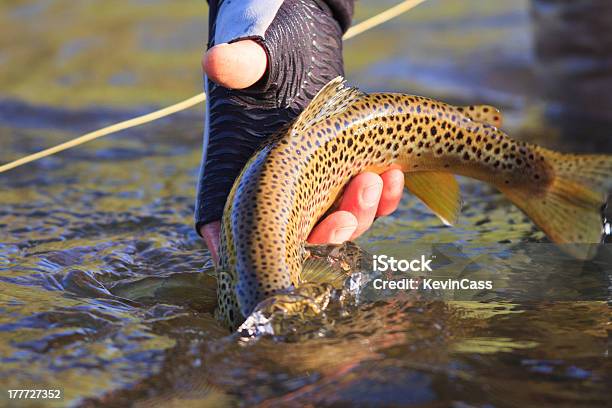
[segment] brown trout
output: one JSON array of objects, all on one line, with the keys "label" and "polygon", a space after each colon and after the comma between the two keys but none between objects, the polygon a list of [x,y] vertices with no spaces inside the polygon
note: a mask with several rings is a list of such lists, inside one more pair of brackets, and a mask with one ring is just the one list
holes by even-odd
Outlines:
[{"label": "brown trout", "polygon": [[[347,86],[342,78],[337,78],[325,86],[289,128],[264,146],[249,161],[236,181],[227,201],[223,216],[218,274],[218,318],[232,328],[238,327],[260,301],[302,284],[301,273],[305,256],[304,245],[311,230],[341,194],[344,186],[354,176],[365,171],[380,173],[392,166],[399,167],[405,174],[405,186],[447,224],[454,223],[460,210],[459,188],[453,174],[467,176],[492,184],[521,209],[556,243],[601,243],[604,232],[602,208],[612,187],[612,157],[603,155],[579,155],[563,154],[511,139],[497,127],[502,119],[497,110],[489,106],[455,107],[429,98],[393,93],[367,94]],[[591,254],[582,245],[571,250],[576,257],[587,258]]]}]

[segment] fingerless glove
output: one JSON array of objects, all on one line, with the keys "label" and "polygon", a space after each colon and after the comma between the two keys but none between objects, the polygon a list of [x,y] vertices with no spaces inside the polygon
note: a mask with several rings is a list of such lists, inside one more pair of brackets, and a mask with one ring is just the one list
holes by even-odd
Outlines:
[{"label": "fingerless glove", "polygon": [[271,136],[293,120],[328,81],[343,73],[342,34],[349,27],[353,9],[353,1],[341,0],[287,0],[251,1],[223,0],[210,3],[209,32],[209,48],[219,43],[250,39],[259,42],[266,51],[268,59],[268,69],[262,79],[249,88],[241,90],[230,90],[205,79],[207,97],[203,155],[199,179],[195,216],[198,234],[201,226],[221,218],[224,206],[234,181],[250,157]]}]

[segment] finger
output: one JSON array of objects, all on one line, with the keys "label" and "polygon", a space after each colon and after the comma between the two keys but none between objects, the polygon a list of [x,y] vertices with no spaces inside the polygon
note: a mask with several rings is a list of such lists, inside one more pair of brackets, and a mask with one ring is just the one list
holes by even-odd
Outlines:
[{"label": "finger", "polygon": [[220,243],[220,221],[216,221],[203,225],[200,229],[200,233],[209,251],[215,265],[218,265],[219,258],[218,251]]},{"label": "finger", "polygon": [[339,244],[350,239],[358,224],[356,218],[352,213],[345,211],[336,211],[317,224],[311,233],[307,241],[312,244],[324,244],[326,243]]},{"label": "finger", "polygon": [[383,181],[383,188],[377,211],[376,216],[385,216],[390,214],[396,210],[398,206],[402,196],[404,188],[404,175],[402,171],[398,169],[393,169],[385,172],[380,175]]},{"label": "finger", "polygon": [[383,181],[380,176],[375,173],[370,172],[366,172],[357,176],[350,181],[344,193],[338,210],[349,211],[357,218],[358,225],[350,239],[354,239],[360,235],[370,227],[376,215],[378,205],[383,189]]},{"label": "finger", "polygon": [[232,89],[244,89],[256,83],[265,74],[267,67],[267,55],[263,47],[253,40],[242,40],[231,44],[225,43],[216,45],[208,50],[204,56],[202,62],[203,68],[209,79],[218,84],[224,87]]}]

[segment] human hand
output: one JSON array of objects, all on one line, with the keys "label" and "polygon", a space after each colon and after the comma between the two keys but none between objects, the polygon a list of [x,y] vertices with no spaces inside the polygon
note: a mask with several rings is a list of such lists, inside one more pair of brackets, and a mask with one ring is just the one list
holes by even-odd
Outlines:
[{"label": "human hand", "polygon": [[[365,172],[355,177],[348,183],[337,210],[328,215],[315,226],[308,237],[308,242],[314,244],[321,244],[328,243],[339,244],[347,240],[356,238],[368,230],[376,217],[388,215],[396,210],[402,195],[404,184],[404,175],[400,169],[390,169],[380,175],[369,172]],[[220,234],[220,221],[215,221],[201,227],[200,232],[215,264],[218,264],[218,254]]]},{"label": "human hand", "polygon": [[284,126],[294,120],[321,88],[332,79],[343,74],[342,34],[350,24],[353,4],[352,0],[322,2],[317,0],[249,1],[235,1],[209,0],[209,32],[208,49],[202,61],[205,73],[206,103],[203,152],[198,183],[195,213],[196,229],[200,232],[202,226],[221,219],[225,203],[234,181],[257,149]]},{"label": "human hand", "polygon": [[389,169],[380,175],[370,172],[365,172],[358,175],[349,182],[340,201],[338,208],[318,223],[311,232],[307,241],[312,244],[339,244],[345,241],[355,239],[369,229],[376,217],[388,215],[395,211],[399,204],[404,189],[404,173],[398,169]]},{"label": "human hand", "polygon": [[[322,244],[326,243],[339,244],[350,239],[355,239],[368,230],[376,217],[388,215],[396,210],[402,195],[404,184],[404,173],[398,169],[390,169],[380,175],[369,172],[365,172],[353,178],[349,183],[341,199],[338,209],[319,222],[313,229],[308,238],[308,242],[312,244]],[[220,221],[215,221],[201,227],[200,232],[215,264],[218,264],[218,255],[220,232]]]},{"label": "human hand", "polygon": [[[364,173],[354,178],[349,184],[337,210],[329,215],[314,228],[307,240],[311,243],[341,243],[349,239],[355,239],[368,229],[376,216],[388,215],[396,209],[403,191],[404,177],[400,170],[391,169],[380,176],[374,173]],[[259,81],[266,71],[267,63],[266,53],[259,44],[251,40],[245,40],[230,44],[220,44],[213,47],[206,53],[202,61],[204,71],[211,80],[227,88],[234,89],[244,89]],[[219,232],[218,223],[210,223],[202,228],[202,233],[209,248],[217,248],[214,241]]]},{"label": "human hand", "polygon": [[[295,118],[320,88],[331,79],[342,74],[341,33],[349,26],[352,2],[343,2],[345,9],[336,9],[334,16],[319,3],[286,0],[262,36],[255,32],[246,35],[242,27],[255,27],[259,24],[236,23],[230,16],[245,16],[258,13],[232,13],[229,7],[221,20],[216,19],[215,41],[203,57],[202,65],[209,81],[207,108],[209,118],[205,139],[208,147],[201,173],[196,214],[198,228],[216,264],[218,257],[220,224],[219,219],[232,182],[257,146],[283,124]],[[403,190],[403,175],[400,170],[390,169],[383,174],[365,173],[357,176],[348,184],[338,208],[316,226],[307,240],[312,243],[340,243],[357,237],[369,228],[375,217],[389,214],[396,208]]]}]

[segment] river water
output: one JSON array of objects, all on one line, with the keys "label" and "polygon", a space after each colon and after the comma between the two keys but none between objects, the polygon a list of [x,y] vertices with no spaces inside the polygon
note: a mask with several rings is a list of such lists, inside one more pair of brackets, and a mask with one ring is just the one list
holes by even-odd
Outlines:
[{"label": "river water", "polygon": [[[423,292],[364,289],[358,303],[328,313],[325,319],[284,336],[251,339],[229,334],[213,320],[214,280],[211,259],[192,228],[193,199],[201,148],[202,112],[196,109],[61,154],[0,175],[0,406],[124,406],[135,402],[140,406],[302,405],[471,406],[601,406],[610,402],[609,309],[612,272],[612,250],[606,245],[591,262],[576,261],[548,242],[523,214],[489,186],[463,179],[464,207],[459,225],[447,229],[408,193],[396,214],[380,220],[357,243],[363,251],[402,258],[435,257],[433,278],[492,280],[492,290]],[[206,10],[202,1],[186,1],[180,7],[169,1],[79,1],[4,1],[0,10],[0,163],[201,91],[197,59],[205,38]],[[567,150],[576,145],[545,119],[550,108],[538,95],[528,4],[523,1],[432,1],[405,16],[346,44],[348,80],[368,90],[395,90],[432,96],[457,103],[485,102],[500,106],[508,118],[505,128],[512,136]],[[46,401],[9,401],[7,390],[25,388],[61,389],[63,399]],[[363,1],[358,5],[358,20],[391,3]],[[399,273],[393,279],[424,275]]]}]

